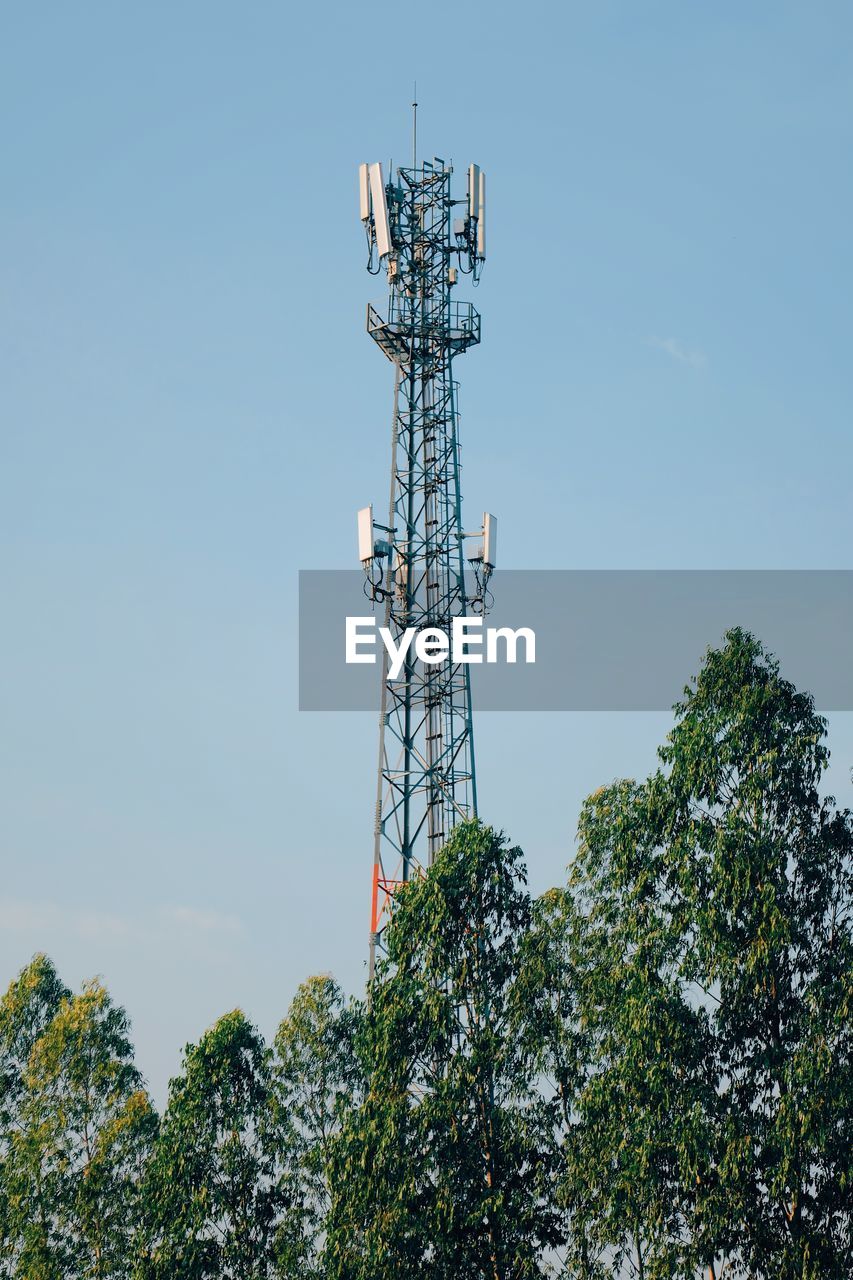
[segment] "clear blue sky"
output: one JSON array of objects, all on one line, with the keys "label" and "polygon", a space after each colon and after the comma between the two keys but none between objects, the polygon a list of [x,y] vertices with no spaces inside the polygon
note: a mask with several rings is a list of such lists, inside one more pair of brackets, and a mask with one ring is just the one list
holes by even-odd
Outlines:
[{"label": "clear blue sky", "polygon": [[[359,161],[409,158],[411,80],[418,78],[421,148],[489,173],[490,256],[478,301],[484,344],[461,361],[466,511],[499,513],[505,567],[851,567],[851,506],[853,13],[847,4],[542,3],[477,5],[84,4],[5,5],[0,16],[0,535],[3,663],[0,669],[0,981],[5,984],[36,948],[48,950],[71,985],[99,973],[132,1015],[140,1063],[160,1098],[184,1042],[238,1003],[271,1034],[301,977],[329,969],[355,990],[366,960],[376,731],[375,716],[301,716],[296,710],[296,576],[299,568],[354,565],[354,509],[387,493],[390,368],[364,334],[364,304],[382,291],[366,273],[354,182]],[[476,725],[482,812],[524,846],[536,890],[563,877],[582,795],[616,776],[647,772],[668,721],[664,716],[486,716]],[[832,717],[833,789],[849,804],[853,717]]]}]

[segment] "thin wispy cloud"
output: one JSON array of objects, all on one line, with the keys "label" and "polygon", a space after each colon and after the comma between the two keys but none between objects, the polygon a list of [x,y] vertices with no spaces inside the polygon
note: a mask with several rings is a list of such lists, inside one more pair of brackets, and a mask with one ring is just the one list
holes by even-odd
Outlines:
[{"label": "thin wispy cloud", "polygon": [[237,934],[242,931],[242,923],[236,916],[211,910],[171,905],[137,915],[121,914],[82,908],[68,908],[54,902],[0,898],[0,927],[4,932],[42,937],[47,945],[50,939],[59,936],[104,943],[145,942],[163,941],[164,935],[189,939]]},{"label": "thin wispy cloud", "polygon": [[220,933],[236,933],[241,931],[242,927],[241,921],[234,915],[184,906],[170,906],[161,909],[160,916],[165,923],[183,932]]},{"label": "thin wispy cloud", "polygon": [[704,368],[707,364],[707,358],[704,352],[698,349],[689,348],[673,337],[650,336],[647,340],[648,345],[662,351],[675,361],[696,369]]},{"label": "thin wispy cloud", "polygon": [[82,939],[108,941],[123,940],[137,935],[139,929],[132,920],[127,917],[107,912],[85,909],[67,909],[53,902],[0,899],[0,928],[5,932],[30,933],[53,935],[60,933]]}]

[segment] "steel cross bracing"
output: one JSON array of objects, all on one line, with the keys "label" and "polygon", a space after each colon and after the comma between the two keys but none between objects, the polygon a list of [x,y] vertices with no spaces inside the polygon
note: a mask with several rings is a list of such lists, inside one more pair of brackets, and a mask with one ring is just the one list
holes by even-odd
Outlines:
[{"label": "steel cross bracing", "polygon": [[[450,635],[453,618],[474,612],[476,589],[467,590],[461,512],[457,387],[452,375],[452,358],[480,340],[479,316],[471,305],[450,300],[456,273],[452,264],[463,257],[461,232],[452,230],[451,169],[438,160],[412,169],[399,168],[396,181],[385,186],[391,249],[388,255],[389,297],[387,315],[368,307],[367,330],[395,367],[390,506],[385,554],[374,563],[385,566],[368,582],[372,598],[384,601],[385,624],[397,642],[407,628],[436,627]],[[458,822],[477,813],[469,666],[458,663],[425,664],[412,652],[399,679],[390,680],[386,655],[382,678],[371,929],[370,968],[372,974],[394,888],[426,868]]]}]

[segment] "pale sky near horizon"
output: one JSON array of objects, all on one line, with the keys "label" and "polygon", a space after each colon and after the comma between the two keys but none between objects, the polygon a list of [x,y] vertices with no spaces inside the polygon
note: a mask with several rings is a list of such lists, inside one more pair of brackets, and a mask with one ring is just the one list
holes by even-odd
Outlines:
[{"label": "pale sky near horizon", "polygon": [[[302,977],[325,970],[356,991],[366,962],[377,717],[299,714],[295,707],[297,570],[355,565],[355,509],[387,495],[391,369],[364,333],[364,305],[383,291],[366,273],[354,179],[361,160],[409,160],[412,80],[418,79],[420,151],[454,159],[461,193],[470,159],[489,174],[489,262],[474,300],[483,317],[483,345],[459,361],[466,512],[498,512],[505,567],[851,568],[852,235],[853,13],[848,5],[624,3],[371,5],[153,4],[0,6],[0,536],[3,660],[0,676],[0,986],[38,949],[50,953],[70,986],[99,973],[131,1016],[139,1062],[160,1102],[182,1049],[219,1014],[239,1004],[270,1036]],[[582,796],[615,777],[648,773],[670,717],[606,715],[482,715],[476,731],[482,814],[524,847],[535,891],[563,877]],[[852,804],[853,715],[831,715],[832,787],[842,804]]]}]

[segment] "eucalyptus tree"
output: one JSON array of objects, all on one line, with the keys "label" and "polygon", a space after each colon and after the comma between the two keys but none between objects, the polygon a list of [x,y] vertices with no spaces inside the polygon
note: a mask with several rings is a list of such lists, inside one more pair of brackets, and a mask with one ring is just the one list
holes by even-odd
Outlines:
[{"label": "eucalyptus tree", "polygon": [[718,1174],[723,1196],[710,1196],[710,1217],[734,1211],[745,1269],[756,1276],[819,1277],[853,1274],[853,819],[820,790],[829,757],[824,719],[816,713],[813,698],[782,678],[778,664],[749,634],[736,630],[722,650],[710,653],[698,678],[676,710],[676,724],[661,755],[668,777],[657,821],[667,850],[665,883],[683,906],[684,976],[709,993],[720,1106]]},{"label": "eucalyptus tree", "polygon": [[128,1276],[141,1224],[141,1174],[157,1122],[134,1062],[125,1013],[113,1003],[101,983],[90,981],[76,997],[62,993],[52,968],[40,957],[36,969],[21,975],[27,984],[33,983],[35,1016],[18,1045],[29,1041],[29,1053],[21,1064],[16,1123],[9,1137],[4,1168],[7,1203],[8,1274],[16,1277],[49,1280],[86,1275],[101,1278]]},{"label": "eucalyptus tree", "polygon": [[553,1112],[537,1088],[536,1068],[521,1028],[527,1013],[518,988],[520,955],[533,912],[519,851],[478,821],[459,825],[424,877],[399,888],[387,937],[387,956],[378,967],[358,1044],[366,1075],[365,1099],[346,1119],[334,1146],[332,1200],[325,1256],[329,1276],[350,1280],[391,1280],[403,1274],[512,1280],[544,1274],[546,1249],[559,1241],[559,1225],[552,1198]]},{"label": "eucalyptus tree", "polygon": [[168,1101],[147,1175],[148,1239],[137,1268],[140,1277],[175,1280],[263,1280],[274,1273],[274,1244],[285,1202],[280,1182],[281,1146],[276,1126],[270,1050],[240,1010],[223,1015],[195,1044],[186,1047],[182,1071],[170,1084]]},{"label": "eucalyptus tree", "polygon": [[713,1184],[714,1121],[718,1106],[708,1013],[702,1002],[693,998],[682,968],[683,951],[667,894],[660,893],[656,878],[659,855],[649,811],[649,789],[624,782],[597,792],[585,805],[580,824],[580,847],[566,894],[552,896],[549,924],[562,930],[562,974],[555,974],[555,987],[569,987],[572,1019],[559,1035],[572,1046],[573,1088],[563,1119],[565,1130],[561,1199],[570,1215],[569,1254],[577,1276],[631,1275],[650,1280],[686,1280],[714,1263],[725,1244],[724,1233],[709,1229],[697,1206],[697,1189]]},{"label": "eucalyptus tree", "polygon": [[578,1043],[582,1080],[566,1126],[563,1194],[573,1213],[575,1248],[608,1248],[638,1274],[776,1277],[804,1280],[853,1274],[853,822],[819,788],[828,760],[825,724],[810,698],[781,677],[777,662],[746,632],[732,631],[721,650],[711,651],[680,704],[657,771],[645,784],[617,783],[591,796],[580,819],[580,848],[567,895],[549,914],[548,927],[564,929],[563,979],[571,991],[571,1018],[555,1044]]},{"label": "eucalyptus tree", "polygon": [[25,1090],[24,1077],[34,1045],[51,1021],[62,1001],[71,994],[61,981],[51,961],[44,954],[37,954],[9,986],[0,1004],[0,1264],[4,1275],[14,1275],[14,1260],[21,1248],[20,1232],[15,1224],[9,1201],[13,1168],[9,1162],[10,1152],[16,1141],[20,1142],[22,1120],[21,1109]]},{"label": "eucalyptus tree", "polygon": [[46,955],[38,953],[10,984],[0,1004],[0,1117],[5,1133],[13,1115],[13,1109],[23,1090],[23,1078],[34,1044],[43,1033],[70,992],[60,979],[53,964]]},{"label": "eucalyptus tree", "polygon": [[357,1106],[363,1093],[363,1079],[355,1044],[362,1014],[361,1005],[347,1001],[334,979],[326,974],[309,978],[299,988],[275,1037],[274,1094],[279,1138],[282,1150],[281,1187],[289,1210],[280,1223],[276,1243],[277,1268],[282,1276],[320,1277],[324,1274],[321,1257],[331,1197],[329,1180],[335,1140],[347,1115]]}]

